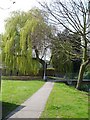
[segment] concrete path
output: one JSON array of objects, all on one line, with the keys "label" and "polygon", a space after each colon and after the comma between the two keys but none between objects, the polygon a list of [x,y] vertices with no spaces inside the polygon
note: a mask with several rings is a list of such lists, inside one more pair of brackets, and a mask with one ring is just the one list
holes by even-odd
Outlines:
[{"label": "concrete path", "polygon": [[34,94],[20,106],[11,113],[6,117],[8,120],[11,118],[39,118],[41,114],[44,109],[46,103],[52,89],[54,84],[53,82],[47,82],[42,86],[44,87],[42,87]]}]

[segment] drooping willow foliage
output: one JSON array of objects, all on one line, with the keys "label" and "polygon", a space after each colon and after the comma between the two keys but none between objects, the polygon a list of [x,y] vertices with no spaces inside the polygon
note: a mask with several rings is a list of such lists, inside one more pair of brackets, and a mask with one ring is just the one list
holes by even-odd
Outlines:
[{"label": "drooping willow foliage", "polygon": [[[7,19],[5,27],[5,32],[2,38],[3,43],[2,46],[2,60],[4,65],[5,65],[7,72],[8,73],[12,72],[13,74],[20,73],[24,75],[29,75],[30,73],[37,74],[39,70],[40,66],[40,63],[37,61],[32,59],[32,45],[37,38],[43,39],[44,35],[44,34],[41,33],[42,28],[43,29],[47,26],[42,15],[40,11],[36,9],[34,9],[30,11],[26,13],[27,12],[23,12],[17,11],[19,12],[14,12],[12,13],[10,18]],[[38,16],[38,19],[35,17]],[[34,36],[37,35],[39,36]],[[41,30],[39,30],[40,28]]]}]

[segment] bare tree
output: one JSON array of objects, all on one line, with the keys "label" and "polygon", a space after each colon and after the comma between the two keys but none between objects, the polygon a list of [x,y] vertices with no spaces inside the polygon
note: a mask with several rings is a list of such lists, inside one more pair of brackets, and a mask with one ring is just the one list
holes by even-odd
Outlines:
[{"label": "bare tree", "polygon": [[78,54],[68,52],[68,50],[66,50],[66,48],[62,45],[61,45],[63,49],[65,49],[67,52],[67,54],[75,56],[75,57],[79,57],[83,60],[82,61],[79,72],[77,84],[76,88],[79,89],[80,89],[82,83],[83,77],[83,75],[85,71],[86,66],[90,63],[90,57],[88,53],[89,47],[88,49],[88,45],[90,42],[90,35],[89,37],[90,30],[89,32],[90,25],[90,21],[89,23],[90,19],[89,20],[90,12],[90,1],[87,1],[87,3],[83,0],[67,0],[69,1],[61,0],[54,0],[50,5],[46,3],[40,3],[41,5],[44,9],[44,10],[48,12],[50,16],[49,17],[49,21],[56,26],[57,26],[58,31],[60,29],[61,31],[62,27],[68,30],[69,30],[70,33],[73,33],[79,35],[81,38],[81,44],[80,43],[76,38],[76,40],[74,39],[75,41],[72,40],[72,42],[76,42],[74,43],[80,44],[82,49],[82,52],[80,56],[76,55]]}]

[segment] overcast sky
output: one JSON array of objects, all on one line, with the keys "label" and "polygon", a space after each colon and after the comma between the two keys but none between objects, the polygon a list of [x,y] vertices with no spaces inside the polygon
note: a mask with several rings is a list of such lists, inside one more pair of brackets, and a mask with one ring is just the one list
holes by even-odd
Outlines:
[{"label": "overcast sky", "polygon": [[[21,10],[26,11],[30,10],[31,8],[35,6],[40,7],[40,6],[37,1],[44,2],[44,1],[48,1],[48,2],[51,0],[0,0],[0,32],[1,34],[4,30],[4,20],[9,16],[11,11]],[[12,3],[15,1],[15,4]]]}]

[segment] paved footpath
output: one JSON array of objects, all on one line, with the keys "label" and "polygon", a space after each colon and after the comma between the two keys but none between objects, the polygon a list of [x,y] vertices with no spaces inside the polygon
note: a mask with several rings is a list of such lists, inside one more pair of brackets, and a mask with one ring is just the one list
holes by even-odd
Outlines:
[{"label": "paved footpath", "polygon": [[46,103],[52,89],[54,85],[54,83],[52,82],[46,82],[40,89],[27,100],[12,112],[6,117],[8,120],[11,118],[39,118],[41,114],[44,109]]}]

